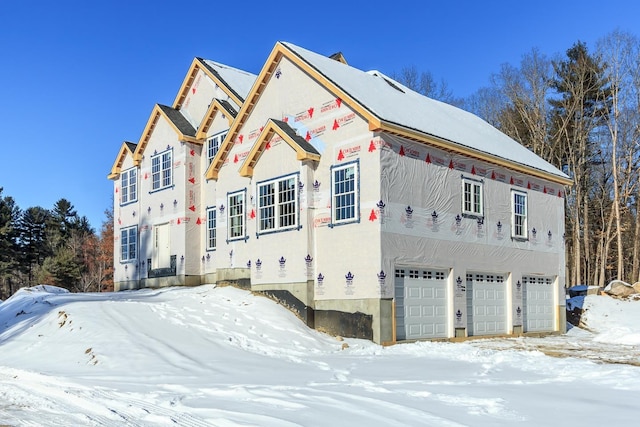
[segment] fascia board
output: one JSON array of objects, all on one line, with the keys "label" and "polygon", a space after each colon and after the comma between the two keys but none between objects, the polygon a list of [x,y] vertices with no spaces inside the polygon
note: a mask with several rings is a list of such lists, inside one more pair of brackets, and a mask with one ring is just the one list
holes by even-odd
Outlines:
[{"label": "fascia board", "polygon": [[134,163],[136,166],[140,164],[142,157],[152,133],[152,132],[156,125],[158,120],[162,113],[162,112],[157,103],[153,109],[144,130],[138,143],[136,149],[134,153]]},{"label": "fascia board", "polygon": [[121,168],[125,158],[127,154],[133,156],[133,152],[128,147],[126,142],[124,141],[111,169],[110,174],[106,177],[110,180],[114,180],[119,178],[121,172]]},{"label": "fascia board", "polygon": [[197,71],[202,68],[202,67],[196,57],[194,59],[185,77],[178,93],[171,107],[175,109],[180,109],[197,74]]},{"label": "fascia board", "polygon": [[234,119],[232,112],[228,111],[219,101],[218,99],[214,99],[214,100],[210,105],[207,112],[203,118],[198,131],[196,135],[196,139],[201,143],[206,137],[209,130],[210,126],[214,120],[217,112],[219,111],[223,113],[227,119],[230,127]]}]

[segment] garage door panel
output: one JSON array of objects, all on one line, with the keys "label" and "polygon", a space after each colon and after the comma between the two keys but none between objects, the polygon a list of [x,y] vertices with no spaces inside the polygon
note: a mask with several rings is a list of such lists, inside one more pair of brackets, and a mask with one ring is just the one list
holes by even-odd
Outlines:
[{"label": "garage door panel", "polygon": [[411,307],[407,307],[408,311],[408,317],[415,318],[420,318],[421,316],[421,307],[419,306],[409,306]]},{"label": "garage door panel", "polygon": [[396,335],[399,340],[406,339],[416,339],[446,337],[448,316],[447,301],[447,284],[445,271],[413,268],[396,268],[395,288],[397,297],[401,295],[405,298],[396,298]]},{"label": "garage door panel", "polygon": [[555,314],[554,289],[553,285],[554,281],[553,277],[533,276],[524,276],[522,281],[524,289],[523,290],[524,299],[523,304],[523,325],[525,332],[542,332],[555,330]]},{"label": "garage door panel", "polygon": [[467,323],[469,335],[492,335],[506,333],[507,319],[506,312],[506,284],[503,276],[499,274],[481,273],[469,273],[467,276],[467,306],[468,310]]},{"label": "garage door panel", "polygon": [[420,289],[420,288],[413,286],[407,288],[407,293],[406,298],[410,298],[415,299],[419,298],[421,294]]}]

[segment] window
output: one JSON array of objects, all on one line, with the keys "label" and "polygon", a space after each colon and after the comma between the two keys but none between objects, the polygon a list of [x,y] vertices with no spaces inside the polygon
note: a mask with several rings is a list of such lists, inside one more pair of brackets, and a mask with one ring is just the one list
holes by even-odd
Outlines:
[{"label": "window", "polygon": [[298,178],[294,175],[258,184],[258,232],[278,231],[295,228],[297,225],[297,199],[298,199],[296,182]]},{"label": "window", "polygon": [[137,201],[137,168],[132,168],[121,173],[121,204],[125,204]]},{"label": "window", "polygon": [[215,207],[207,209],[207,250],[212,250],[216,248],[216,208]]},{"label": "window", "polygon": [[155,155],[151,157],[152,164],[152,190],[160,190],[172,186],[172,150],[170,149],[164,152]]},{"label": "window", "polygon": [[207,157],[208,165],[212,164],[213,159],[216,155],[222,143],[228,132],[229,131],[225,131],[211,137],[207,141]]},{"label": "window", "polygon": [[244,191],[228,194],[228,239],[232,240],[246,237],[245,236],[244,205],[245,201],[245,189]]},{"label": "window", "polygon": [[134,226],[121,229],[121,261],[123,262],[135,260],[137,257],[137,226]]},{"label": "window", "polygon": [[527,221],[527,193],[513,190],[512,193],[512,237],[517,238],[526,239],[528,238]]},{"label": "window", "polygon": [[359,189],[358,178],[358,163],[351,163],[332,168],[332,223],[336,224],[352,222],[358,220],[358,193]]},{"label": "window", "polygon": [[462,210],[463,214],[475,216],[484,216],[483,199],[483,182],[463,178],[462,182],[463,188],[463,197]]}]

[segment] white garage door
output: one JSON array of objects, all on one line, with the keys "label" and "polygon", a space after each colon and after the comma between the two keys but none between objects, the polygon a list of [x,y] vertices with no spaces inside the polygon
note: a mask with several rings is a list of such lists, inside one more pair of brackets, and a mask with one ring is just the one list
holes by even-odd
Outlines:
[{"label": "white garage door", "polygon": [[555,327],[554,293],[553,280],[551,277],[528,277],[524,276],[522,281],[523,285],[523,304],[524,308],[523,313],[524,332],[535,332],[554,331]]},{"label": "white garage door", "polygon": [[469,336],[502,334],[507,332],[507,316],[506,285],[504,276],[500,274],[482,273],[468,273],[466,290],[467,296],[467,312],[468,334]]},{"label": "white garage door", "polygon": [[395,271],[396,321],[396,340],[407,340],[431,338],[442,338],[447,337],[448,306],[447,299],[447,270],[442,270],[398,267]]}]

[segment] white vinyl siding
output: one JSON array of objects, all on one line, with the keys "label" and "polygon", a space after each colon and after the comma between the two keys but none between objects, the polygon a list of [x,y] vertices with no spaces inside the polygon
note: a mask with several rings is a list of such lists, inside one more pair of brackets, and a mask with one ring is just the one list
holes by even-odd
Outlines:
[{"label": "white vinyl siding", "polygon": [[259,205],[258,214],[258,228],[259,232],[279,231],[290,229],[297,227],[298,196],[296,182],[296,176],[287,176],[287,177],[275,179],[258,185],[258,201]]},{"label": "white vinyl siding", "polygon": [[137,168],[131,168],[121,173],[121,204],[125,204],[130,203],[137,201]]},{"label": "white vinyl siding", "polygon": [[173,183],[172,164],[172,151],[171,149],[155,155],[151,157],[152,167],[152,190],[155,191],[170,187]]}]

